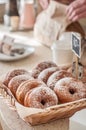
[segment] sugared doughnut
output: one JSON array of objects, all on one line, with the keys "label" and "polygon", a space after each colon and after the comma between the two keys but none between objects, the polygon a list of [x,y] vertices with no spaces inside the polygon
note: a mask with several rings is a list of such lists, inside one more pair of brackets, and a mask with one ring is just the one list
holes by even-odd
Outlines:
[{"label": "sugared doughnut", "polygon": [[[84,83],[86,83],[86,67],[84,67],[82,73],[83,71],[83,76],[79,79]],[[70,67],[67,71],[71,73],[72,75],[72,67]],[[74,76],[74,75],[73,74],[73,76]]]},{"label": "sugared doughnut", "polygon": [[67,77],[71,77],[71,74],[68,72],[64,70],[60,70],[58,71],[57,71],[50,76],[47,82],[48,87],[51,87],[49,88],[54,89],[56,82],[62,78]]},{"label": "sugared doughnut", "polygon": [[16,93],[17,89],[21,83],[27,80],[32,79],[34,78],[29,75],[19,75],[14,77],[10,80],[10,81],[8,85],[8,87],[16,98]]},{"label": "sugared doughnut", "polygon": [[32,76],[35,78],[37,78],[40,72],[47,68],[53,67],[57,67],[57,65],[51,61],[46,61],[42,62],[36,65],[36,66],[32,71]]},{"label": "sugared doughnut", "polygon": [[38,79],[42,80],[43,82],[47,83],[48,78],[55,72],[59,70],[59,68],[57,67],[53,67],[45,69],[41,72],[40,73],[38,77]]},{"label": "sugared doughnut", "polygon": [[24,69],[12,69],[14,70],[10,70],[5,77],[4,82],[3,80],[4,85],[8,86],[9,81],[14,77],[20,75],[25,74],[29,74],[29,72]]},{"label": "sugared doughnut", "polygon": [[40,71],[36,69],[33,69],[31,73],[32,77],[36,78],[34,79],[38,78],[38,76],[40,73]]},{"label": "sugared doughnut", "polygon": [[55,95],[54,90],[53,92],[50,88],[46,87],[38,87],[36,88],[35,88],[31,90],[28,92],[27,93],[25,96],[24,105],[27,107],[37,108],[41,108],[41,109],[49,107],[57,104],[58,102],[58,100],[56,94]]},{"label": "sugared doughnut", "polygon": [[69,69],[71,65],[66,65],[68,66],[59,66],[59,69],[64,70],[68,70]]},{"label": "sugared doughnut", "polygon": [[63,103],[69,102],[77,100],[84,98],[86,98],[86,89],[84,85],[81,81],[79,81],[74,78],[69,77],[65,77],[65,78],[59,80],[56,84],[54,88],[54,90],[59,99],[60,102]]},{"label": "sugared doughnut", "polygon": [[35,79],[30,79],[32,80],[28,80],[22,83],[21,83],[16,92],[16,97],[19,103],[21,103],[23,106],[24,102],[24,99],[27,92],[32,89],[36,87],[41,87],[39,86],[47,87],[41,80]]}]

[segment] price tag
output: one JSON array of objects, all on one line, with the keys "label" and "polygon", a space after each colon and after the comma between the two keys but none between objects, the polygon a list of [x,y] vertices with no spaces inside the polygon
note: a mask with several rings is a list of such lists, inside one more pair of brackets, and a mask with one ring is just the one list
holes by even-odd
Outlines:
[{"label": "price tag", "polygon": [[81,37],[76,35],[77,34],[72,33],[72,50],[79,59],[81,56]]}]

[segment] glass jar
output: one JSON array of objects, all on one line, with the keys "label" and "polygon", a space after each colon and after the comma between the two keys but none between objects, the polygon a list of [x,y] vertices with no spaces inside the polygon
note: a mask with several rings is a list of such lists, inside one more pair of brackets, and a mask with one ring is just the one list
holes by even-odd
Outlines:
[{"label": "glass jar", "polygon": [[32,0],[21,0],[21,4],[20,17],[20,28],[23,29],[28,29],[33,28],[35,21],[35,12],[34,1]]},{"label": "glass jar", "polygon": [[[61,65],[65,66],[63,65],[68,65],[72,64],[73,58],[72,45],[72,41],[71,43],[72,38],[71,35],[72,37],[72,32],[64,32],[59,38],[57,41],[55,41],[51,48],[52,50],[52,57],[54,62],[58,64],[56,65],[63,66]],[[76,35],[78,35],[77,32]]]},{"label": "glass jar", "polygon": [[63,66],[72,64],[73,56],[73,51],[72,53],[70,42],[65,40],[59,41],[60,40],[57,41],[53,44],[51,48],[52,50],[52,58],[55,63],[59,66]]},{"label": "glass jar", "polygon": [[7,0],[6,6],[5,9],[4,22],[6,25],[11,25],[11,27],[16,29],[17,27],[18,29],[19,23],[19,14],[17,6],[17,0]]}]

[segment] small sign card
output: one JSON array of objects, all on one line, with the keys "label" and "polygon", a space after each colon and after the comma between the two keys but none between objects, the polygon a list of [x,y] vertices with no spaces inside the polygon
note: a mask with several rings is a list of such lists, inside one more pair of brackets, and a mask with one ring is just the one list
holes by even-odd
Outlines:
[{"label": "small sign card", "polygon": [[74,57],[75,61],[73,62],[72,71],[73,76],[74,76],[78,79],[82,78],[83,76],[83,66],[79,63],[79,59],[81,56],[81,39],[80,35],[77,34],[79,33],[72,33],[72,51],[74,52],[75,56]]},{"label": "small sign card", "polygon": [[72,50],[75,54],[75,56],[76,54],[79,59],[81,56],[81,37],[78,36],[74,33],[72,33]]}]

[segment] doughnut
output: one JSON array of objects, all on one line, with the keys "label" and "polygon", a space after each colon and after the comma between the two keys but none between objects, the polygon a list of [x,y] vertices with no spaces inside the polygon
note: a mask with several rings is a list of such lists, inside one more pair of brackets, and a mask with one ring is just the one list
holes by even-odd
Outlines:
[{"label": "doughnut", "polygon": [[16,97],[19,103],[21,103],[23,106],[24,102],[24,99],[27,92],[36,87],[41,87],[39,86],[47,87],[43,82],[37,79],[30,79],[32,80],[28,80],[20,84],[16,92]]},{"label": "doughnut", "polygon": [[69,69],[71,65],[66,65],[68,66],[59,66],[59,69],[64,70],[68,70]]},{"label": "doughnut", "polygon": [[68,72],[64,70],[61,70],[57,71],[50,76],[47,82],[48,87],[52,89],[54,89],[56,82],[62,78],[67,77],[71,77],[71,74]]},{"label": "doughnut", "polygon": [[40,72],[47,68],[53,67],[57,67],[57,65],[51,61],[45,61],[43,62],[42,62],[36,65],[36,66],[32,71],[32,77],[37,78]]},{"label": "doughnut", "polygon": [[29,75],[19,75],[14,77],[10,80],[10,81],[8,85],[8,87],[11,91],[14,96],[16,97],[16,93],[17,89],[21,83],[27,80],[32,79],[34,78]]},{"label": "doughnut", "polygon": [[8,86],[9,81],[14,77],[20,75],[25,74],[29,74],[29,72],[24,69],[14,69],[10,71],[9,71],[5,77],[4,82],[3,80],[4,85]]},{"label": "doughnut", "polygon": [[41,72],[40,73],[38,77],[38,79],[42,80],[43,82],[47,84],[47,81],[50,76],[55,72],[59,70],[59,68],[57,67],[50,67],[52,68],[48,68],[44,70]]},{"label": "doughnut", "polygon": [[[83,77],[79,79],[84,83],[86,83],[86,67],[84,67],[83,70]],[[66,71],[69,72],[72,74],[72,67],[71,67]],[[74,77],[74,76],[73,75],[73,77]]]},{"label": "doughnut", "polygon": [[38,78],[38,76],[40,73],[40,71],[36,69],[33,69],[31,74],[33,78],[34,76],[35,79]]},{"label": "doughnut", "polygon": [[77,100],[84,98],[86,98],[86,89],[83,83],[80,81],[74,78],[70,77],[66,77],[64,78],[59,80],[56,84],[54,88],[54,90],[56,94],[57,95],[60,102],[63,103],[69,102]]},{"label": "doughnut", "polygon": [[54,90],[53,92],[50,88],[46,87],[39,87],[35,88],[26,93],[24,101],[24,106],[29,107],[35,108],[39,108],[43,109],[57,104],[58,103],[58,99],[55,93],[54,94]]}]

